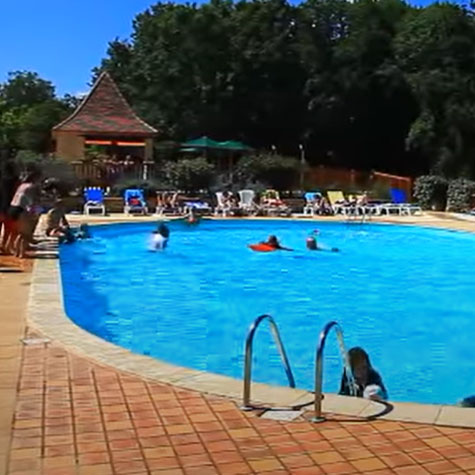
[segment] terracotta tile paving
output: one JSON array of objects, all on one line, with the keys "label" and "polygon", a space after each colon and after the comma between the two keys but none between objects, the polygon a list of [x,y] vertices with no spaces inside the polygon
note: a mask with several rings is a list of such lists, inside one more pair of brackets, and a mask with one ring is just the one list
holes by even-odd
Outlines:
[{"label": "terracotta tile paving", "polygon": [[305,475],[370,473],[374,475],[395,473],[402,475],[475,473],[475,430],[378,420],[369,422],[334,416],[323,424],[315,425],[304,419],[286,423],[258,418],[258,413],[242,413],[233,401],[143,380],[77,356],[58,346],[41,344],[23,347],[23,357],[14,417],[7,473],[13,475],[48,475],[205,474],[251,474],[256,473]]},{"label": "terracotta tile paving", "polygon": [[[20,381],[10,387],[16,396],[11,407],[14,413],[10,428],[9,415],[0,424],[0,475],[6,462],[8,475],[110,475],[135,474],[162,475],[251,474],[256,473],[306,475],[368,473],[372,475],[395,474],[405,475],[428,474],[475,474],[475,430],[379,420],[370,422],[332,416],[323,424],[315,425],[303,419],[289,423],[260,419],[256,413],[242,413],[232,401],[143,380],[79,357],[55,345],[23,346]],[[0,335],[0,359],[18,361],[18,334]],[[24,312],[22,306],[11,306],[0,311],[3,321],[24,322]],[[31,260],[21,261],[0,256],[0,265],[19,268],[27,273],[31,268]],[[473,224],[452,220],[449,226],[473,231]],[[17,290],[27,298],[28,278],[17,283]],[[448,225],[434,214],[427,224],[444,227]]]}]

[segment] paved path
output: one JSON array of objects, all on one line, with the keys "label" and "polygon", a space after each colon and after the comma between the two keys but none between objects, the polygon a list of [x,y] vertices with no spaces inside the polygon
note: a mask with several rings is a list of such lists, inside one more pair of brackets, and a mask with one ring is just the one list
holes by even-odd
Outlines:
[{"label": "paved path", "polygon": [[261,419],[255,414],[241,412],[233,401],[142,380],[76,356],[53,344],[40,344],[25,347],[14,421],[8,474],[29,475],[190,474],[320,474],[373,473],[420,474],[475,473],[475,430],[383,421],[364,422],[334,418],[320,425],[304,421],[285,423]]},{"label": "paved path", "polygon": [[[375,474],[395,473],[400,475],[462,473],[475,474],[475,430],[385,421],[361,421],[335,417],[318,426],[305,420],[285,423],[261,419],[258,414],[241,412],[233,401],[143,380],[75,355],[53,343],[39,343],[21,347],[19,340],[24,333],[25,309],[29,287],[29,273],[0,273],[1,306],[0,311],[0,474],[22,475],[197,474],[326,474],[367,473]],[[460,227],[474,229],[474,223],[463,223]],[[441,221],[436,217],[426,223],[438,225]]]}]

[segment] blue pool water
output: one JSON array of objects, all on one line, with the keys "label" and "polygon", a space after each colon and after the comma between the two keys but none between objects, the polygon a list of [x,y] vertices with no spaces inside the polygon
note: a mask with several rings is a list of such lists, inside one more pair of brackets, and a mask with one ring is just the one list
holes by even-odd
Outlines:
[{"label": "blue pool water", "polygon": [[[392,400],[431,403],[453,403],[475,392],[475,289],[473,272],[475,268],[475,234],[415,227],[375,224],[314,223],[277,221],[205,221],[195,228],[172,222],[170,246],[163,252],[147,252],[148,236],[154,224],[113,225],[94,228],[94,239],[62,246],[60,254],[65,306],[68,316],[81,327],[120,346],[176,364],[242,378],[244,341],[249,324],[262,313],[272,314],[278,324],[299,387],[312,389],[315,348],[319,332],[327,321],[335,319],[343,326],[347,347],[362,346],[369,352],[373,365],[382,375]],[[287,384],[277,351],[266,328],[262,324],[255,338],[253,380],[261,382]],[[335,338],[330,338],[325,352],[324,391],[337,392],[342,371]],[[295,248],[295,252],[256,253],[245,245],[263,240],[271,233],[279,236],[283,244]],[[341,253],[305,251],[305,238],[316,226],[320,229],[319,242],[324,246],[341,248]]]}]

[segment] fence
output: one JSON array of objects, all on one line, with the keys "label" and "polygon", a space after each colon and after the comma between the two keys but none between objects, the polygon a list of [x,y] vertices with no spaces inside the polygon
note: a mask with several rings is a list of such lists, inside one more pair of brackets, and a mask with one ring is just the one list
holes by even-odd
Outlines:
[{"label": "fence", "polygon": [[350,190],[363,189],[367,188],[370,180],[370,173],[350,169],[326,167],[326,166],[321,165],[307,169],[304,179],[307,188],[320,188],[324,189],[333,188],[340,188],[344,190]]},{"label": "fence", "polygon": [[72,162],[71,164],[77,178],[83,181],[88,185],[106,187],[111,186],[119,180],[125,177],[132,179],[144,180],[157,178],[158,168],[156,164],[152,162],[142,163],[112,163],[84,162]]},{"label": "fence", "polygon": [[[386,189],[397,188],[404,190],[409,199],[412,195],[412,178],[405,177],[379,172],[367,172],[349,169],[322,166],[310,167],[305,171],[304,184],[306,189],[325,189],[334,188],[346,191],[358,191],[374,189],[378,187]],[[72,166],[77,177],[88,185],[106,187],[111,186],[123,177],[140,180],[160,178],[160,166],[152,162],[142,163],[123,163],[73,162]]]},{"label": "fence", "polygon": [[381,189],[389,192],[390,188],[397,188],[405,191],[409,200],[412,196],[412,190],[413,182],[412,178],[394,175],[375,171],[369,172],[348,169],[320,166],[307,169],[304,179],[307,188],[325,189],[334,188],[341,189],[344,191],[357,191]]}]

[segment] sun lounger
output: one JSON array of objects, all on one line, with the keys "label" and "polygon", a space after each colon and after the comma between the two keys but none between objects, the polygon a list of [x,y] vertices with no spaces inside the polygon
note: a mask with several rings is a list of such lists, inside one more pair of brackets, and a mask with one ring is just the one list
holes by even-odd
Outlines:
[{"label": "sun lounger", "polygon": [[100,215],[105,215],[106,213],[104,202],[104,195],[102,189],[93,187],[91,188],[84,188],[84,195],[85,203],[83,209],[83,214],[90,215],[92,211],[98,211]]},{"label": "sun lounger", "polygon": [[421,206],[413,205],[407,202],[407,197],[405,191],[393,187],[390,191],[391,195],[392,203],[385,203],[380,205],[380,214],[388,214],[410,215],[418,213],[422,213]]},{"label": "sun lounger", "polygon": [[280,215],[291,216],[291,210],[280,198],[280,196],[277,190],[269,189],[264,192],[261,197],[261,209],[268,215]]},{"label": "sun lounger", "polygon": [[145,201],[143,190],[139,189],[126,189],[124,196],[124,213],[129,215],[134,213],[146,215],[148,211]]},{"label": "sun lounger", "polygon": [[319,211],[319,203],[317,202],[317,198],[322,196],[319,192],[306,192],[304,196],[306,203],[303,209],[303,213],[304,215],[309,214],[313,216],[315,215],[315,213]]},{"label": "sun lounger", "polygon": [[225,197],[223,192],[216,192],[215,194],[217,202],[217,205],[214,210],[214,213],[217,217],[221,211],[223,217],[224,217],[231,212],[231,207],[230,203],[226,202]]},{"label": "sun lounger", "polygon": [[183,210],[185,214],[189,213],[193,210],[198,211],[202,214],[211,213],[212,210],[209,204],[205,202],[201,201],[186,201],[182,204],[184,205]]},{"label": "sun lounger", "polygon": [[239,190],[239,197],[240,199],[239,204],[239,208],[245,212],[249,213],[253,213],[259,210],[254,201],[255,196],[255,192],[252,190]]},{"label": "sun lounger", "polygon": [[327,194],[328,200],[332,209],[332,210],[335,215],[340,213],[343,214],[347,214],[348,205],[347,201],[344,196],[342,191],[338,190],[339,191],[328,191]]}]

